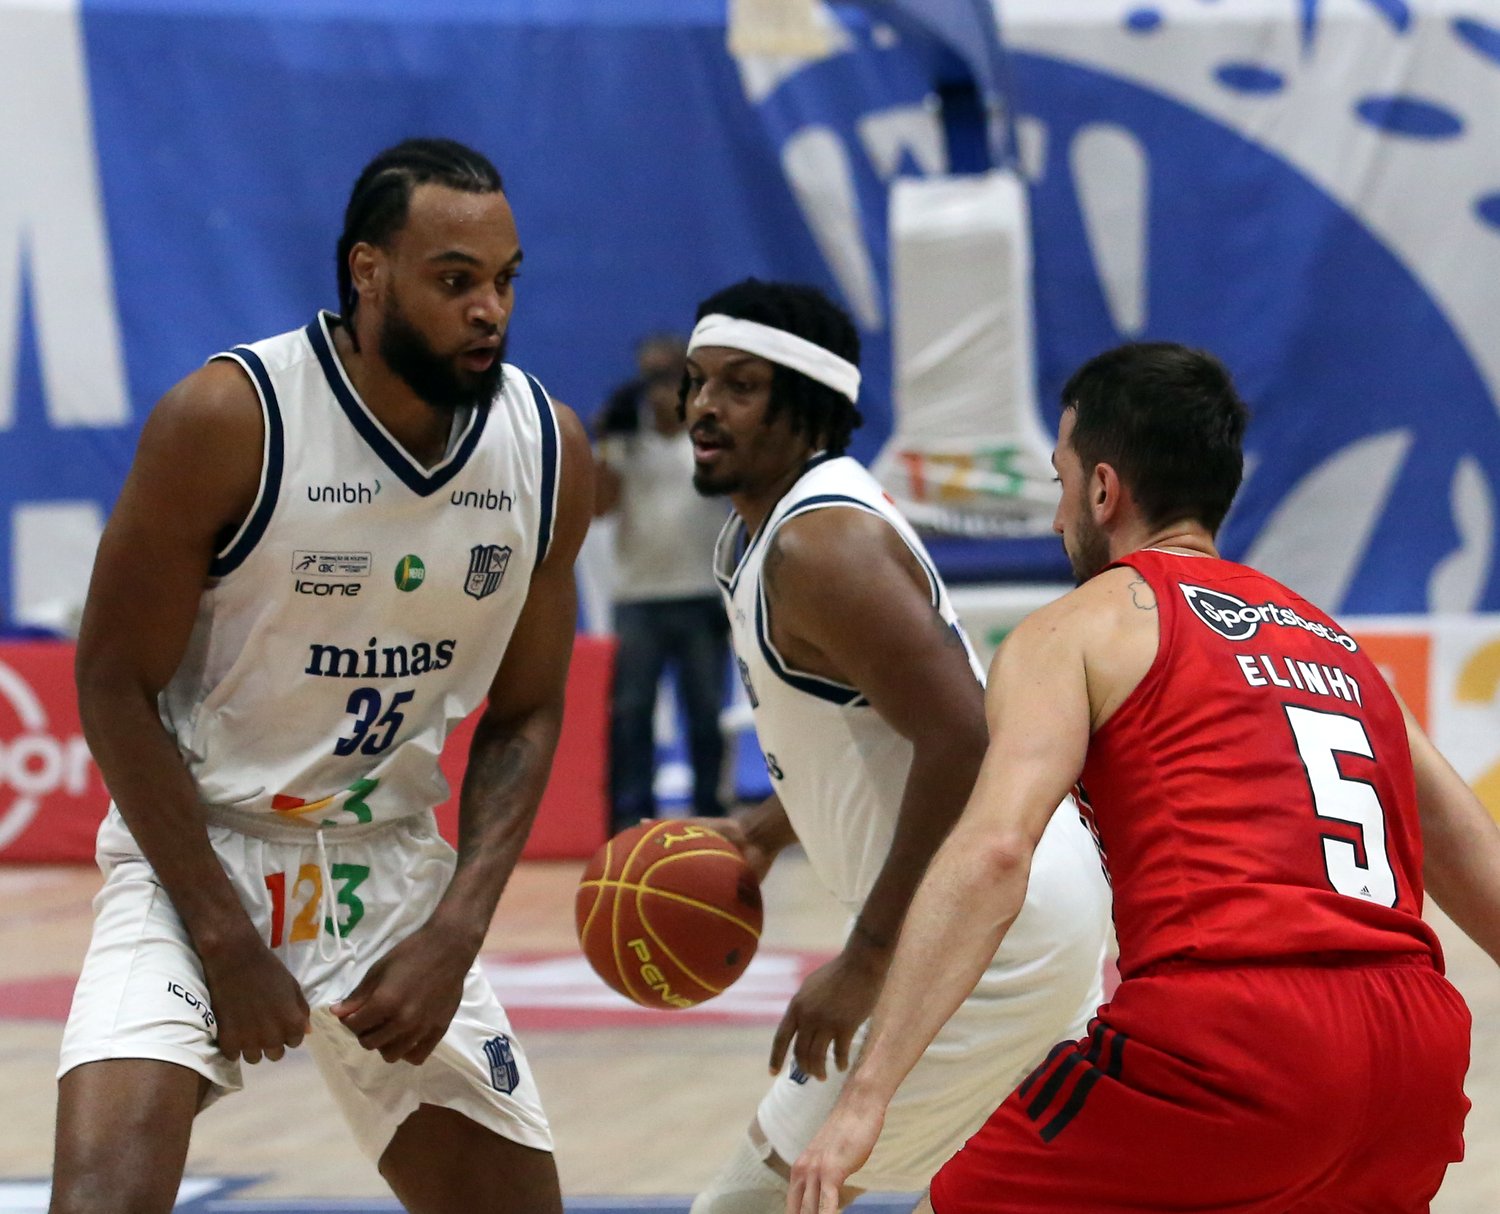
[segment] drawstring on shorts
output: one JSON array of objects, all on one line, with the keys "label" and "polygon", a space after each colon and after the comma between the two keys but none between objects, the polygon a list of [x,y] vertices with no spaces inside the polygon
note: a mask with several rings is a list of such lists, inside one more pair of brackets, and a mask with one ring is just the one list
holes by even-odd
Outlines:
[{"label": "drawstring on shorts", "polygon": [[320,960],[333,962],[346,952],[352,954],[354,950],[342,931],[331,869],[327,856],[323,829],[320,825],[316,831],[315,839],[321,879],[321,891],[320,908],[324,916],[325,924],[331,925],[332,944],[330,952],[325,951],[324,941],[329,932],[321,931],[317,932],[317,954]]}]

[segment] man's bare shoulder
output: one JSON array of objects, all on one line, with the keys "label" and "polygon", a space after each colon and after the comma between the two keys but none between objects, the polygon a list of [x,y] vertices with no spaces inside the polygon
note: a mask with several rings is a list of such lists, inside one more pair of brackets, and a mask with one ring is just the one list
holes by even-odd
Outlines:
[{"label": "man's bare shoulder", "polygon": [[1013,631],[1012,635],[1023,632],[1033,634],[1041,630],[1082,627],[1092,618],[1102,613],[1111,613],[1119,609],[1122,601],[1131,602],[1131,583],[1139,583],[1144,589],[1153,610],[1155,605],[1154,596],[1136,571],[1123,567],[1109,569],[1029,613]]},{"label": "man's bare shoulder", "polygon": [[258,394],[244,370],[234,363],[216,361],[196,370],[169,390],[155,405],[145,420],[129,473],[113,511],[106,537],[123,543],[126,536],[168,537],[183,551],[198,555],[211,550],[215,537],[238,526],[252,509],[260,488],[266,430]]},{"label": "man's bare shoulder", "polygon": [[1007,677],[1007,669],[1037,663],[1066,663],[1078,666],[1086,677],[1093,727],[1101,725],[1145,675],[1155,657],[1158,640],[1157,601],[1151,587],[1135,569],[1118,566],[1102,572],[1075,589],[1031,613],[1015,628],[995,657],[990,672],[991,684]]},{"label": "man's bare shoulder", "polygon": [[572,567],[595,511],[595,464],[586,427],[573,409],[554,398],[552,402],[560,436],[563,460],[557,525],[553,546],[548,555],[548,564]]},{"label": "man's bare shoulder", "polygon": [[574,450],[586,450],[591,447],[587,429],[576,410],[553,397],[552,402],[562,441],[565,447]]},{"label": "man's bare shoulder", "polygon": [[1108,621],[1123,620],[1127,622],[1137,615],[1148,614],[1154,618],[1157,608],[1156,593],[1137,570],[1124,566],[1116,566],[1096,575],[1081,585],[1031,613],[1023,622],[1033,622],[1051,627],[1094,628]]},{"label": "man's bare shoulder", "polygon": [[166,392],[153,408],[147,421],[146,434],[161,442],[216,449],[221,459],[245,447],[252,448],[257,466],[265,426],[258,394],[245,370],[230,360],[216,359],[191,373]]},{"label": "man's bare shoulder", "polygon": [[770,588],[815,595],[840,593],[840,588],[855,586],[892,568],[919,570],[915,559],[887,518],[857,507],[824,507],[798,515],[777,526],[769,541],[761,575]]}]

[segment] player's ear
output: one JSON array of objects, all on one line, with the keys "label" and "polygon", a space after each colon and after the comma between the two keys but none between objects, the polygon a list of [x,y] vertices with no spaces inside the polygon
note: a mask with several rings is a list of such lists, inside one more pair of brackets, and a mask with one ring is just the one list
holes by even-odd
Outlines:
[{"label": "player's ear", "polygon": [[351,283],[361,296],[368,297],[379,294],[384,285],[386,270],[386,260],[381,250],[367,242],[362,241],[355,244],[349,254],[349,264]]},{"label": "player's ear", "polygon": [[1101,524],[1111,522],[1116,516],[1123,501],[1124,487],[1116,470],[1109,464],[1102,461],[1094,465],[1090,475],[1086,499],[1089,508],[1095,522]]}]

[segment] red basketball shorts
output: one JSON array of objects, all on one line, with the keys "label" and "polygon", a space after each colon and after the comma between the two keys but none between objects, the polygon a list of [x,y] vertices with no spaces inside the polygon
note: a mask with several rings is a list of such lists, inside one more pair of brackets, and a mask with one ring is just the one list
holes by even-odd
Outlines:
[{"label": "red basketball shorts", "polygon": [[1414,1214],[1426,1212],[1449,1164],[1463,1157],[1462,1125],[1469,1106],[1462,1087],[1469,1060],[1470,1016],[1455,988],[1424,963],[1348,967],[1186,968],[1125,981],[1080,1041],[1060,1044],[934,1178],[930,1192],[936,1214],[1163,1214],[1210,1210],[1222,1214]]}]

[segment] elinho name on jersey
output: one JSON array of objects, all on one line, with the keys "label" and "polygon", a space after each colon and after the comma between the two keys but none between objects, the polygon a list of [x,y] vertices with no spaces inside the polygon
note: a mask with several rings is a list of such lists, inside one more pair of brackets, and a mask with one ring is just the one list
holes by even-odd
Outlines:
[{"label": "elinho name on jersey", "polygon": [[1299,690],[1339,699],[1362,707],[1362,693],[1357,679],[1337,666],[1305,661],[1284,656],[1236,654],[1235,659],[1247,683],[1253,687],[1273,686],[1278,688]]}]

